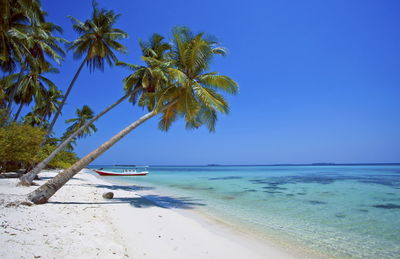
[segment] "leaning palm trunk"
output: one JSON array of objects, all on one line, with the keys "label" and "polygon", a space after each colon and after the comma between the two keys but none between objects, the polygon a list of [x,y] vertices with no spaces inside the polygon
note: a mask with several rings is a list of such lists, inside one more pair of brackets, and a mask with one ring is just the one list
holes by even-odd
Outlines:
[{"label": "leaning palm trunk", "polygon": [[133,94],[138,90],[134,90],[124,96],[108,107],[100,113],[87,122],[77,130],[73,133],[59,145],[57,147],[47,158],[42,161],[34,168],[28,173],[23,175],[20,179],[20,185],[26,186],[30,186],[35,177],[50,163],[52,159],[70,143],[76,137],[84,130],[93,123],[113,108],[119,104],[132,94]]},{"label": "leaning palm trunk", "polygon": [[155,110],[146,114],[137,120],[121,131],[99,147],[78,161],[69,168],[60,173],[53,178],[48,181],[40,187],[34,191],[28,194],[28,199],[32,202],[36,204],[43,204],[47,202],[49,198],[53,196],[60,188],[76,174],[82,169],[106,151],[110,148],[121,139],[133,130],[144,122],[156,115],[157,113]]},{"label": "leaning palm trunk", "polygon": [[[85,58],[79,67],[72,80],[66,92],[60,105],[57,110],[49,127],[46,134],[45,139],[49,136],[59,116],[60,115],[64,105],[71,91],[73,86],[79,75],[83,67],[87,60],[87,58]],[[43,141],[42,146],[44,143]]]},{"label": "leaning palm trunk", "polygon": [[22,101],[21,104],[19,106],[17,113],[16,113],[13,121],[15,122],[15,120],[16,122],[22,110],[24,104]]}]

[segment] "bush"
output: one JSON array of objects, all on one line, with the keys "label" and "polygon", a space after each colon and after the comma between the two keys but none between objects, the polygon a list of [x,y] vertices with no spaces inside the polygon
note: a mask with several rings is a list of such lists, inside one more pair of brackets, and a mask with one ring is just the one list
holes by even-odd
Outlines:
[{"label": "bush", "polygon": [[28,125],[24,125],[13,123],[7,126],[0,127],[0,171],[9,171],[18,169],[22,168],[26,168],[30,167],[33,163],[37,162],[35,158],[39,152],[41,143],[46,132],[43,129],[37,128]]},{"label": "bush", "polygon": [[[29,125],[13,123],[8,126],[0,127],[0,172],[14,171],[21,168],[30,169],[49,155],[56,147],[56,142],[51,142],[51,144],[46,144],[43,148],[39,148],[45,135],[45,130],[37,127],[33,127]],[[49,168],[67,168],[69,167],[78,160],[76,154],[72,152],[62,151],[46,166]]]},{"label": "bush", "polygon": [[[75,153],[66,151],[60,151],[55,157],[47,166],[47,168],[67,168],[69,167],[78,160],[78,159]],[[37,160],[41,161],[47,157],[56,147],[55,145],[46,144],[39,152]]]},{"label": "bush", "polygon": [[7,110],[5,109],[0,109],[0,126],[5,126],[7,124],[8,118]]},{"label": "bush", "polygon": [[57,154],[55,158],[49,163],[48,167],[51,168],[68,168],[72,166],[73,164],[79,160],[75,153],[67,151],[61,151],[61,152]]}]

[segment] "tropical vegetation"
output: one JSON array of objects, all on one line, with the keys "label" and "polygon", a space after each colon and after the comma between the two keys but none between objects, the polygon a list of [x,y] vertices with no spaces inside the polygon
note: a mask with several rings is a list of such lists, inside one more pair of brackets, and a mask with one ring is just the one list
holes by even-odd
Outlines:
[{"label": "tropical vegetation", "polygon": [[[22,185],[30,185],[37,175],[56,157],[58,153],[65,149],[68,150],[72,150],[74,141],[78,137],[84,135],[85,131],[88,133],[94,122],[105,114],[128,98],[133,103],[137,102],[138,96],[142,96],[143,92],[148,92],[148,96],[152,92],[154,93],[156,88],[160,87],[162,83],[166,84],[168,80],[166,76],[166,70],[171,61],[166,59],[166,51],[171,49],[171,45],[165,42],[164,41],[164,37],[154,33],[148,42],[141,41],[139,42],[142,52],[142,58],[145,62],[147,66],[139,66],[118,61],[116,65],[126,67],[132,71],[132,74],[128,76],[124,79],[124,89],[126,94],[120,98],[97,115],[88,120],[84,123],[80,123],[78,128],[77,125],[67,130],[62,139],[62,142],[44,159],[39,163],[28,173],[20,179]],[[141,98],[141,102],[143,105],[145,99]]]},{"label": "tropical vegetation", "polygon": [[115,23],[120,15],[108,10],[100,9],[95,1],[93,1],[93,9],[91,18],[83,22],[71,16],[70,19],[74,22],[73,29],[80,36],[75,40],[68,44],[68,50],[72,50],[75,58],[77,59],[84,58],[67,89],[63,99],[48,129],[47,134],[50,134],[73,87],[85,63],[90,68],[90,72],[96,69],[104,70],[105,64],[112,66],[118,60],[114,52],[115,51],[123,53],[126,51],[126,47],[117,41],[127,38],[127,33],[120,29],[114,27]]},{"label": "tropical vegetation", "polygon": [[[46,132],[45,130],[39,127],[35,127],[25,124],[12,123],[6,126],[0,127],[0,168],[4,171],[14,171],[22,168],[28,171],[36,164],[46,157],[56,146],[52,143],[46,143],[43,147],[39,146],[42,142]],[[49,163],[48,168],[67,168],[77,161],[76,155],[72,152],[70,152],[65,150],[57,156]]]},{"label": "tropical vegetation", "polygon": [[[62,172],[28,195],[28,199],[37,204],[44,203],[73,176],[140,125],[153,117],[159,117],[159,129],[167,131],[176,120],[183,119],[188,129],[198,128],[204,125],[211,132],[215,131],[218,114],[227,114],[230,110],[225,94],[237,94],[238,84],[229,77],[211,70],[210,65],[215,56],[226,56],[226,50],[215,39],[202,32],[196,34],[186,27],[175,27],[169,39],[155,33],[146,41],[138,41],[142,52],[140,65],[119,61],[115,53],[126,53],[126,47],[119,42],[127,37],[127,33],[115,26],[120,15],[111,10],[101,9],[94,0],[91,18],[84,21],[69,17],[73,22],[73,29],[79,36],[70,43],[61,37],[62,28],[46,20],[46,12],[42,10],[39,0],[2,0],[0,42],[0,67],[4,75],[0,80],[0,171],[24,168],[27,173],[21,177],[21,183],[29,185],[43,168],[66,168]],[[124,94],[97,115],[87,104],[76,110],[75,118],[66,119],[65,132],[57,137],[53,129],[79,76],[85,65],[92,71],[115,65],[128,69],[129,73],[122,81]],[[73,152],[79,139],[93,134],[98,130],[93,123],[126,99],[147,112],[80,160]],[[57,67],[65,59],[65,51],[72,51],[74,58],[82,60],[65,93],[47,76],[60,71]]]}]

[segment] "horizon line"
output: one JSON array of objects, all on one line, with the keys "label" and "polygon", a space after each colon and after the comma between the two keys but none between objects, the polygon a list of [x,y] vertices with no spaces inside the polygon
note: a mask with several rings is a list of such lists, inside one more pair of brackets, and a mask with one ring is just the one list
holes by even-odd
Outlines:
[{"label": "horizon line", "polygon": [[[178,166],[176,167],[191,166],[199,167],[206,166],[260,166],[329,166],[338,165],[336,166],[345,165],[351,166],[362,165],[400,165],[400,162],[390,162],[386,163],[288,163],[266,164],[220,164],[216,163],[204,164],[196,164],[190,165],[186,164],[172,164],[168,165],[156,164],[150,164],[147,166],[157,166],[161,167],[162,166],[168,167]],[[125,164],[91,164],[88,166],[102,166],[106,165],[117,166],[137,166],[139,165],[123,163]]]}]

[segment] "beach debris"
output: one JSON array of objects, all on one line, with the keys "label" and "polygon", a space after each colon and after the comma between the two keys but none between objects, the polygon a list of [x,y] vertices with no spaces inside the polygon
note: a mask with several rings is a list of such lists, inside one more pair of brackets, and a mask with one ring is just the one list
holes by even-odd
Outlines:
[{"label": "beach debris", "polygon": [[107,192],[103,193],[102,197],[105,199],[112,199],[114,197],[114,193],[112,192]]},{"label": "beach debris", "polygon": [[26,200],[26,196],[22,195],[16,195],[0,194],[0,207],[4,207],[8,208],[9,207],[18,207],[22,205],[25,206],[29,206],[33,205],[31,202]]},{"label": "beach debris", "polygon": [[5,173],[0,173],[0,178],[19,178],[20,176],[18,173],[14,172],[7,172]]}]

